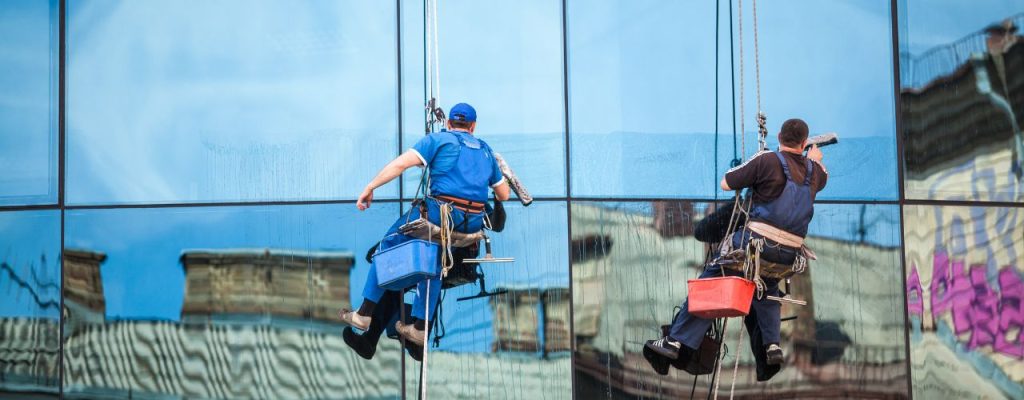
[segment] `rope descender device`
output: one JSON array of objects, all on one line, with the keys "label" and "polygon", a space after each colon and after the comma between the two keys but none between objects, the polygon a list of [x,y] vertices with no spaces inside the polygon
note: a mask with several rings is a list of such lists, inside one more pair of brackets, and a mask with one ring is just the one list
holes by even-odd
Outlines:
[{"label": "rope descender device", "polygon": [[438,124],[443,129],[446,122],[446,116],[444,110],[437,104],[438,102],[436,98],[432,97],[426,104],[425,109],[427,117],[425,130],[427,134],[438,131]]}]

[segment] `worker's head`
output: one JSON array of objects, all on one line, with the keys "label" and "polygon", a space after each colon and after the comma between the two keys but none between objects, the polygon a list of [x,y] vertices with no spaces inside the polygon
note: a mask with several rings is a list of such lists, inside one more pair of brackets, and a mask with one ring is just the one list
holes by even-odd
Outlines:
[{"label": "worker's head", "polygon": [[448,129],[453,130],[461,130],[471,133],[475,130],[476,122],[476,112],[474,108],[468,104],[464,103],[458,103],[451,108],[448,118]]},{"label": "worker's head", "polygon": [[807,125],[803,120],[794,118],[788,120],[783,123],[778,136],[779,143],[785,147],[801,149],[805,146],[809,130]]}]

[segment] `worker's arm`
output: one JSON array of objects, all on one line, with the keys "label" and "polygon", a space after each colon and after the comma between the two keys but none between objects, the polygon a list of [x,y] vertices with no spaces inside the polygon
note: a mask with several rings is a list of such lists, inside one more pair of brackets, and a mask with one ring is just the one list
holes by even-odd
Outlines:
[{"label": "worker's arm", "polygon": [[822,162],[823,158],[823,152],[819,149],[817,145],[813,145],[807,152],[807,156],[806,157],[816,162],[821,166],[823,171],[827,172],[827,170]]},{"label": "worker's arm", "polygon": [[499,201],[507,201],[510,197],[510,188],[506,180],[502,179],[499,183],[492,187],[495,197]]},{"label": "worker's arm", "polygon": [[373,191],[377,188],[391,181],[401,175],[406,169],[416,166],[423,166],[423,162],[418,154],[414,151],[407,151],[386,165],[371,181],[364,189],[357,201],[357,208],[361,211],[369,208],[373,198]]},{"label": "worker's arm", "polygon": [[733,189],[729,187],[729,186],[725,177],[723,177],[720,183],[720,187],[725,191],[732,191]]}]

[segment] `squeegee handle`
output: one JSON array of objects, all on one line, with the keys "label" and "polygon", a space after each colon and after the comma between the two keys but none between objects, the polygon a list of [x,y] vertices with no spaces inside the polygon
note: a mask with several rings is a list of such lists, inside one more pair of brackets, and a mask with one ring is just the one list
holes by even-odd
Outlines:
[{"label": "squeegee handle", "polygon": [[515,173],[500,154],[496,152],[492,152],[505,179],[507,180],[512,191],[515,192],[519,200],[524,206],[528,206],[533,202],[533,198],[527,189],[518,178]]}]

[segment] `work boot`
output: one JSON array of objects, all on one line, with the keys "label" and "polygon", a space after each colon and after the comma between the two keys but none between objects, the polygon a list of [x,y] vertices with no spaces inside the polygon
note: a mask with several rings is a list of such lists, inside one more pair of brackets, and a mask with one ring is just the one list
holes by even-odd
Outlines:
[{"label": "work boot", "polygon": [[423,330],[416,329],[413,324],[405,324],[401,321],[397,321],[395,325],[396,330],[408,341],[420,347],[424,347],[425,337],[425,331]]},{"label": "work boot", "polygon": [[341,309],[338,315],[342,322],[346,324],[364,331],[367,331],[373,318],[361,315],[357,312],[345,309]]},{"label": "work boot", "polygon": [[364,339],[361,335],[355,333],[351,327],[346,327],[343,331],[343,341],[361,357],[368,360],[372,359],[376,350],[376,346],[371,347]]},{"label": "work boot", "polygon": [[645,347],[650,349],[656,353],[670,360],[674,360],[678,359],[681,343],[667,336],[666,336],[656,340],[648,340],[645,345]]},{"label": "work boot", "polygon": [[642,351],[643,356],[648,362],[657,374],[662,375],[668,375],[669,369],[670,361],[645,345]]},{"label": "work boot", "polygon": [[766,361],[768,365],[779,365],[783,364],[784,360],[784,356],[783,352],[781,348],[778,344],[773,343],[766,346],[766,353],[767,361]]}]

